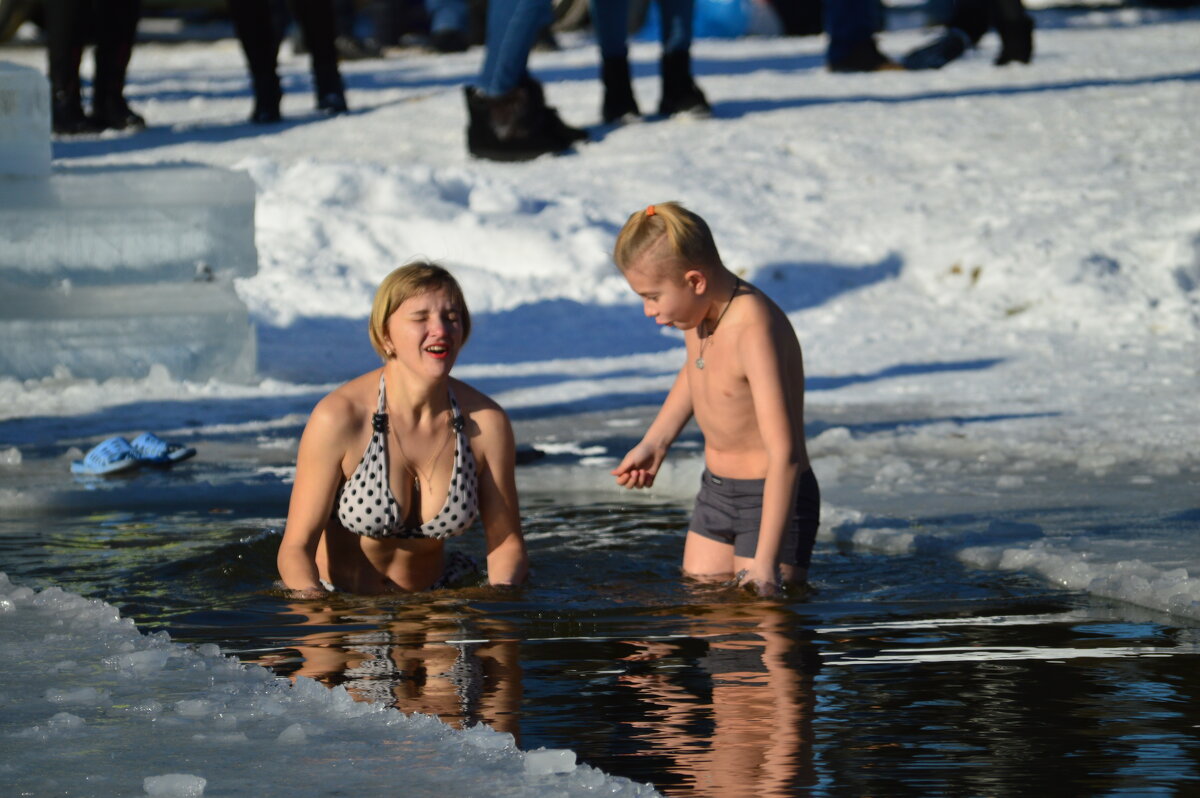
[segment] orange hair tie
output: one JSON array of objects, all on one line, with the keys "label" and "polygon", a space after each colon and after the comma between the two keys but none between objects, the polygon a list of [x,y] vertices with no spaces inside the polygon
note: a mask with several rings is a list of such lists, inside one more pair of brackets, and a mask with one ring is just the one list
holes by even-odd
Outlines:
[{"label": "orange hair tie", "polygon": [[654,205],[648,205],[645,212],[646,216],[654,216],[656,211]]}]

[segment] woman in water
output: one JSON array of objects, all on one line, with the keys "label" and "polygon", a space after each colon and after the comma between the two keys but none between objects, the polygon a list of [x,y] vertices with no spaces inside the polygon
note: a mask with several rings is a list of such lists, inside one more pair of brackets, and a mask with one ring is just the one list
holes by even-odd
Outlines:
[{"label": "woman in water", "polygon": [[376,293],[370,319],[370,341],[385,365],[336,388],[315,406],[301,439],[287,522],[276,562],[284,585],[303,597],[316,597],[333,590],[361,593],[428,590],[450,584],[478,567],[460,552],[446,557],[444,539],[465,533],[479,517],[486,533],[488,583],[513,586],[524,581],[528,568],[515,484],[515,443],[509,419],[501,408],[481,392],[449,376],[450,371],[470,332],[470,317],[460,286],[448,271],[434,264],[417,262],[397,269],[385,278]]}]

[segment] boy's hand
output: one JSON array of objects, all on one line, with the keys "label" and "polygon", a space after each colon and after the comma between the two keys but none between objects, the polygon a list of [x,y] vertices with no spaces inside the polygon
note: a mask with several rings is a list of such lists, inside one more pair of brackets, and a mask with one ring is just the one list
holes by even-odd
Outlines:
[{"label": "boy's hand", "polygon": [[761,569],[756,566],[738,573],[739,584],[743,589],[751,590],[761,597],[767,597],[777,595],[780,591],[780,584],[778,578],[772,569]]},{"label": "boy's hand", "polygon": [[648,488],[652,486],[658,469],[666,453],[644,443],[640,443],[627,454],[618,467],[610,471],[615,477],[618,485],[632,489]]}]

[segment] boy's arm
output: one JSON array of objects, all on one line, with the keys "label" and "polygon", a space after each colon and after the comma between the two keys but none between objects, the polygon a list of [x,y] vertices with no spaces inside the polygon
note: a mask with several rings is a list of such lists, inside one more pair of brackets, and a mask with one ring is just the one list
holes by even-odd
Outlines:
[{"label": "boy's arm", "polygon": [[620,486],[631,488],[651,487],[658,470],[665,457],[670,446],[694,413],[685,365],[680,370],[662,407],[641,441],[626,455],[618,467],[611,472]]},{"label": "boy's arm", "polygon": [[[788,402],[796,395],[788,390],[782,355],[767,323],[749,326],[740,338],[738,351],[745,369],[760,435],[767,457],[767,462],[758,542],[753,563],[746,578],[756,584],[761,595],[774,593],[778,583],[779,555],[785,529],[792,511],[799,472],[799,453],[793,421],[794,413]],[[804,379],[802,375],[791,375],[790,379]]]}]

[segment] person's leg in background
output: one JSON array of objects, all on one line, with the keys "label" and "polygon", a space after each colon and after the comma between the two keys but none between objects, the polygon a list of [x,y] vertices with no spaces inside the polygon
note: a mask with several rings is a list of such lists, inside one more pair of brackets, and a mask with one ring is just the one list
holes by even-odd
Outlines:
[{"label": "person's leg in background", "polygon": [[[248,64],[255,100],[250,122],[261,124],[281,122],[280,104],[282,91],[277,69],[278,52],[282,31],[275,17],[270,0],[229,0],[228,9]],[[332,0],[292,0],[290,8],[300,28],[310,55],[317,109],[329,114],[343,113],[347,111],[334,42],[335,20]]]},{"label": "person's leg in background", "polygon": [[628,55],[628,45],[629,5],[628,0],[590,0],[592,26],[601,56],[601,80],[603,88],[602,119],[607,124],[639,117],[640,111],[633,93]]},{"label": "person's leg in background", "polygon": [[258,124],[267,124],[281,121],[280,104],[282,93],[277,70],[277,59],[280,34],[273,18],[269,0],[229,0],[228,9],[246,60],[254,96],[254,107],[249,121]]},{"label": "person's leg in background", "polygon": [[829,37],[826,58],[828,68],[835,72],[865,72],[898,69],[897,65],[879,51],[875,41],[875,33],[882,28],[882,8],[879,0],[825,0],[825,27]]},{"label": "person's leg in background", "polygon": [[120,130],[145,128],[145,119],[128,107],[124,95],[127,68],[131,57],[141,10],[141,0],[103,0],[96,4],[96,27],[95,70],[92,111],[94,120],[104,128]]},{"label": "person's leg in background", "polygon": [[662,21],[662,45],[661,68],[662,91],[658,113],[668,116],[677,114],[706,115],[712,112],[706,98],[694,81],[690,52],[692,41],[695,0],[658,0]]},{"label": "person's leg in background", "polygon": [[93,11],[89,0],[45,0],[44,17],[47,44],[48,74],[51,86],[51,115],[53,132],[62,136],[98,132],[103,127],[83,113],[81,82],[79,72],[90,19]]},{"label": "person's leg in background", "polygon": [[491,0],[488,7],[486,53],[478,84],[465,87],[469,119],[467,134],[468,151],[474,156],[498,160],[524,160],[549,152],[559,152],[588,137],[586,133],[563,123],[554,109],[546,106],[542,86],[527,71],[529,54],[540,33],[553,20],[549,0]]},{"label": "person's leg in background", "polygon": [[1034,23],[1023,4],[1022,0],[991,0],[991,21],[1001,40],[1001,50],[995,62],[998,67],[1014,62],[1031,63],[1033,55],[1033,37]]},{"label": "person's leg in background", "polygon": [[338,56],[335,42],[336,18],[333,0],[290,0],[290,7],[305,40],[310,55],[316,108],[330,116],[347,112],[343,81],[338,65]]},{"label": "person's leg in background", "polygon": [[429,16],[430,42],[434,49],[443,53],[462,52],[468,49],[469,43],[470,10],[468,0],[425,0],[425,7]]}]

